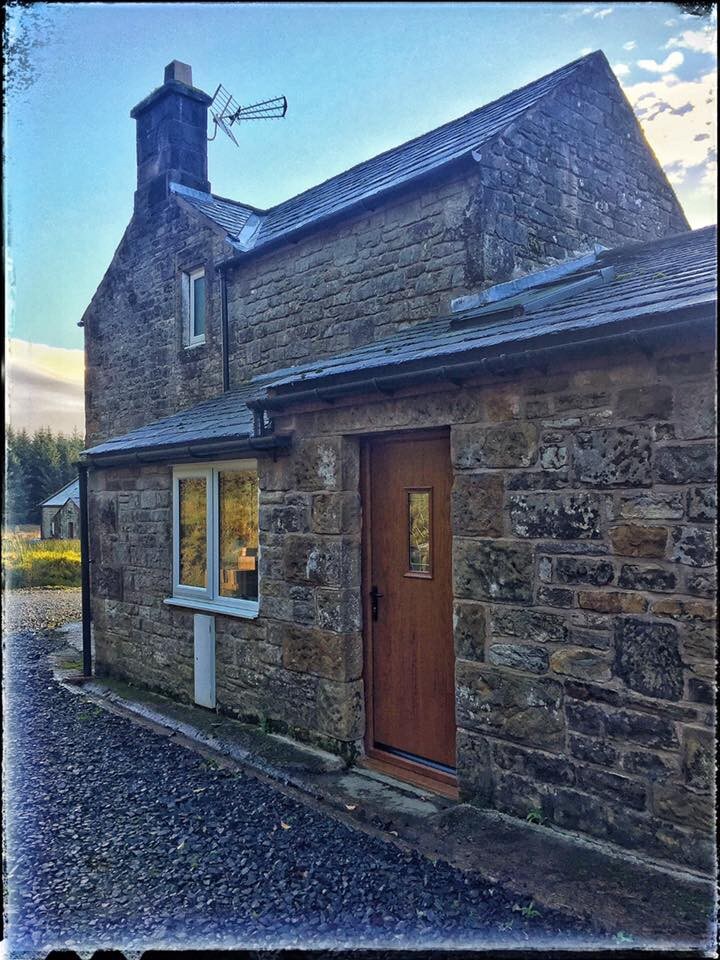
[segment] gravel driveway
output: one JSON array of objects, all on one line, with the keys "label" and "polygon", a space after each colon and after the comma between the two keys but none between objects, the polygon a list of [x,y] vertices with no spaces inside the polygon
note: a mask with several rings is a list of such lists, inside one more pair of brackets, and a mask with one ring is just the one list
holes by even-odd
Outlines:
[{"label": "gravel driveway", "polygon": [[223,768],[129,720],[110,714],[53,681],[46,655],[61,642],[53,633],[34,629],[8,635],[5,656],[8,704],[6,769],[7,871],[10,955],[43,956],[50,948],[139,950],[154,947],[178,948],[387,947],[486,945],[528,946],[589,939],[582,927],[558,914],[523,917],[514,898],[476,878],[351,828],[249,776]]}]

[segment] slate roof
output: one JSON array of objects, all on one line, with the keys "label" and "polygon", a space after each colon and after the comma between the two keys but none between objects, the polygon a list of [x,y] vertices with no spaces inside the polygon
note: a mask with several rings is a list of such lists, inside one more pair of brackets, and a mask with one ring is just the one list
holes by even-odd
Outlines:
[{"label": "slate roof", "polygon": [[330,217],[470,154],[497,134],[594,59],[606,63],[603,53],[596,51],[463,116],[360,164],[265,211],[175,184],[170,188],[201,213],[226,230],[228,241],[237,253],[253,251],[279,240],[301,229]]},{"label": "slate roof", "polygon": [[251,437],[253,430],[253,415],[246,402],[259,392],[256,388],[247,385],[229,391],[174,415],[163,418],[83,451],[84,455],[92,456],[143,450],[168,445],[183,445],[201,441],[221,440],[234,441]]},{"label": "slate roof", "polygon": [[716,300],[716,227],[710,227],[668,238],[609,250],[594,251],[571,262],[483,291],[475,306],[430,321],[418,323],[388,338],[329,359],[275,371],[179,413],[154,422],[82,452],[90,457],[196,444],[211,441],[240,441],[253,437],[253,414],[246,404],[304,386],[317,387],[330,381],[400,372],[414,366],[492,354],[517,352],[539,338],[570,344],[592,331],[622,329],[636,319],[658,324],[678,309],[699,308],[711,316]]},{"label": "slate roof", "polygon": [[79,482],[77,478],[68,483],[55,493],[40,504],[41,507],[63,507],[67,501],[71,500],[78,506],[80,505]]},{"label": "slate roof", "polygon": [[[710,313],[716,301],[716,230],[714,226],[647,243],[639,243],[596,253],[592,266],[588,266],[588,257],[578,258],[576,272],[569,273],[553,285],[526,289],[509,297],[412,326],[392,336],[329,359],[276,371],[252,382],[275,392],[298,387],[304,383],[314,387],[331,378],[382,371],[386,373],[425,361],[443,362],[467,354],[511,352],[526,348],[529,341],[556,337],[563,342],[578,339],[587,331],[618,328],[642,317],[645,322],[662,321],[664,316],[680,309],[706,306]],[[548,293],[559,299],[548,303]]]}]

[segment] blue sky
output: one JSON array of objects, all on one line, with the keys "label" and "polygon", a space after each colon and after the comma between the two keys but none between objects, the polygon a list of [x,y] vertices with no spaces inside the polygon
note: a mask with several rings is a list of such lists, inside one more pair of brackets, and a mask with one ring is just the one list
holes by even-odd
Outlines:
[{"label": "blue sky", "polygon": [[[82,334],[76,325],[112,257],[131,212],[135,178],[135,141],[129,109],[162,81],[163,65],[175,58],[192,64],[195,85],[211,93],[220,81],[245,103],[284,93],[290,102],[286,120],[245,125],[240,131],[240,150],[222,137],[209,145],[210,178],[214,192],[261,206],[272,205],[368,157],[464,113],[594,49],[603,49],[643,122],[648,138],[665,166],[693,226],[714,222],[714,22],[688,17],[670,3],[280,4],[40,4],[11,11],[11,31],[43,43],[32,52],[33,83],[22,92],[10,92],[6,102],[6,224],[13,295],[7,332],[13,340],[10,370],[33,364],[41,345],[73,351],[82,347]],[[53,365],[70,378],[78,377],[69,353],[57,353]]]}]

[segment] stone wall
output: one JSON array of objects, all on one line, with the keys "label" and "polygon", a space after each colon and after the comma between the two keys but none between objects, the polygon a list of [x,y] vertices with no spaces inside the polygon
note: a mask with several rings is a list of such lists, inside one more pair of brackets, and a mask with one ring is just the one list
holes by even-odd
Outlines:
[{"label": "stone wall", "polygon": [[[458,748],[458,774],[462,797],[525,818],[528,814],[651,857],[703,871],[710,870],[713,766],[715,481],[713,356],[711,343],[661,350],[655,355],[606,356],[509,381],[486,382],[456,390],[427,386],[421,395],[357,398],[279,418],[278,428],[296,432],[291,455],[260,461],[261,508],[260,617],[249,621],[217,616],[217,684],[220,709],[244,717],[269,720],[278,728],[352,756],[363,749],[364,720],[360,591],[359,442],[356,433],[451,425]],[[99,668],[184,699],[192,697],[192,614],[161,604],[171,590],[169,467],[95,470],[91,475],[93,605]]]},{"label": "stone wall", "polygon": [[[213,264],[222,254],[224,239],[171,199],[154,204],[140,203],[105,275],[84,316],[86,361],[85,380],[86,442],[89,446],[188,407],[222,391],[221,316],[221,285]],[[188,348],[185,344],[181,273],[204,265],[207,279],[206,343]]]},{"label": "stone wall", "polygon": [[[674,194],[642,136],[635,117],[606,65],[596,59],[586,64],[580,74],[509,127],[462,168],[443,172],[392,197],[379,197],[374,206],[242,263],[228,272],[231,382],[236,385],[259,373],[340,352],[388,334],[408,324],[447,312],[452,298],[589,249],[597,242],[610,246],[677,233],[688,227]],[[212,264],[231,254],[221,237],[174,197],[153,203],[138,196],[136,212],[85,317],[87,358],[86,404],[89,445],[190,406],[222,390],[220,283]],[[209,283],[206,345],[184,348],[179,273],[205,263]]]}]

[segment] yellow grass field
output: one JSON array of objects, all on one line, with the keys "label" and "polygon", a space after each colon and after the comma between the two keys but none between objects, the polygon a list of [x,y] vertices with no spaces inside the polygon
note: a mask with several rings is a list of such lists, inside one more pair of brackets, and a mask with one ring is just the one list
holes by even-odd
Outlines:
[{"label": "yellow grass field", "polygon": [[8,533],[2,536],[3,581],[5,586],[14,588],[58,586],[62,587],[79,586],[81,575],[80,540],[31,540],[21,535]]}]

